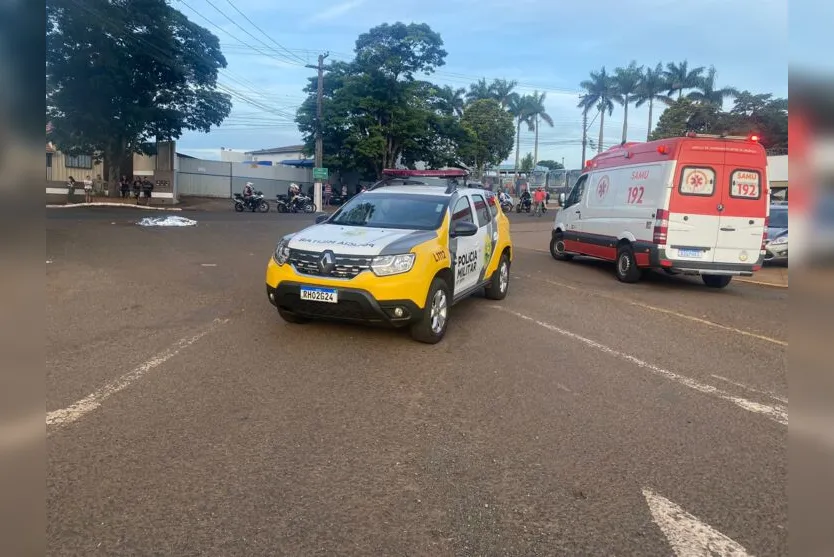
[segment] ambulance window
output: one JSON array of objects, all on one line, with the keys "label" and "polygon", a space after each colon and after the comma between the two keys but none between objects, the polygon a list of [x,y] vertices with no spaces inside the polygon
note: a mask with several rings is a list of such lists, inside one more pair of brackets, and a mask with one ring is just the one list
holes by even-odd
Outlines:
[{"label": "ambulance window", "polygon": [[682,195],[705,196],[712,196],[715,189],[715,172],[712,168],[706,167],[684,167],[681,176],[681,180],[679,190]]},{"label": "ambulance window", "polygon": [[454,207],[452,217],[452,223],[461,222],[474,222],[474,221],[470,205],[467,198],[464,196],[457,201]]},{"label": "ambulance window", "polygon": [[580,202],[581,199],[584,192],[586,181],[587,183],[587,174],[579,178],[570,193],[565,203],[565,207],[570,207]]},{"label": "ambulance window", "polygon": [[738,169],[731,173],[731,182],[730,195],[735,198],[758,199],[761,197],[760,174],[758,171],[742,169]]},{"label": "ambulance window", "polygon": [[472,196],[475,208],[475,211],[478,216],[479,224],[480,226],[484,226],[490,222],[491,218],[489,210],[484,199],[481,195],[474,195]]}]

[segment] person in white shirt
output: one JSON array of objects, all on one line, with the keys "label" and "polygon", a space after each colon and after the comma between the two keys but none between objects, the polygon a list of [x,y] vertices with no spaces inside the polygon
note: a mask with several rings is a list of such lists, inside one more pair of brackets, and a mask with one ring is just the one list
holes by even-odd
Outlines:
[{"label": "person in white shirt", "polygon": [[93,182],[90,176],[88,174],[84,181],[85,203],[92,203],[93,186]]}]

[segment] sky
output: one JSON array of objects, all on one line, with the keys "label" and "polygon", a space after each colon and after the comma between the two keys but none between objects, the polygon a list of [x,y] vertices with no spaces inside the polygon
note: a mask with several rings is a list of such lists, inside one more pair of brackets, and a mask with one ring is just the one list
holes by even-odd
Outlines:
[{"label": "sky", "polygon": [[[178,143],[178,151],[201,158],[219,159],[221,148],[247,151],[302,143],[293,117],[304,96],[302,90],[315,71],[304,66],[315,63],[319,52],[330,51],[330,60],[350,60],[357,36],[384,22],[426,23],[442,36],[447,62],[428,78],[436,84],[466,87],[480,78],[517,80],[519,93],[546,92],[546,108],[555,125],[540,127],[538,160],[563,160],[568,168],[578,168],[581,163],[582,114],[576,107],[581,90],[578,84],[604,65],[610,72],[635,60],[639,66],[687,60],[691,66],[716,66],[718,85],[788,97],[788,20],[786,0],[598,0],[590,2],[542,0],[310,0],[288,3],[271,0],[170,0],[174,7],[218,36],[229,65],[220,72],[219,84],[233,95],[234,108],[228,120],[208,134],[186,132]],[[645,141],[648,128],[648,109],[630,106],[628,117],[628,141]],[[617,105],[612,116],[605,115],[604,147],[620,142],[624,110]],[[534,134],[522,129],[521,156],[533,151]],[[594,141],[599,135],[599,117],[592,113],[589,135]],[[654,124],[663,108],[655,107]]]}]

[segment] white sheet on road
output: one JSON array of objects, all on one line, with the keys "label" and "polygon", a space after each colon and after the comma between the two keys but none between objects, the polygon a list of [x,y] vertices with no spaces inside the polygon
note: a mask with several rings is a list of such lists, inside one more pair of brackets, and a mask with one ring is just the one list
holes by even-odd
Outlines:
[{"label": "white sheet on road", "polygon": [[193,226],[197,224],[197,221],[178,216],[168,216],[164,217],[145,217],[136,223],[141,226],[173,227]]}]

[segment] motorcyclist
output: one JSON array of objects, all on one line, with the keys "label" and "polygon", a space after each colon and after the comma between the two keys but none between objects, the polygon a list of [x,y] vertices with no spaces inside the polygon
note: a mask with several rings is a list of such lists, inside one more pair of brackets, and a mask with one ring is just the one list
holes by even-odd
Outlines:
[{"label": "motorcyclist", "polygon": [[507,192],[502,190],[499,194],[499,202],[502,204],[512,204],[512,200],[510,196]]},{"label": "motorcyclist", "polygon": [[300,193],[300,189],[299,185],[295,183],[291,183],[288,190],[288,204],[291,208],[296,202],[296,199]]},{"label": "motorcyclist", "polygon": [[520,203],[523,208],[530,207],[532,203],[532,195],[526,187],[522,192],[520,196]]},{"label": "motorcyclist", "polygon": [[243,197],[245,205],[251,208],[253,200],[254,194],[254,187],[252,182],[246,182],[243,189]]}]

